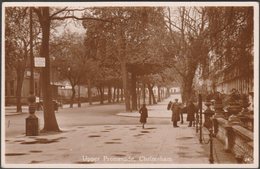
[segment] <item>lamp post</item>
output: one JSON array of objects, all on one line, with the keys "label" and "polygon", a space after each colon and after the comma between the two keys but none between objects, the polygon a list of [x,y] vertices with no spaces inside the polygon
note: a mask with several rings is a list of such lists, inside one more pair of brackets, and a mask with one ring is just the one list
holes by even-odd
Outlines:
[{"label": "lamp post", "polygon": [[209,139],[210,149],[210,153],[209,160],[210,164],[213,164],[214,163],[213,152],[213,131],[212,126],[209,130],[210,134],[209,132]]},{"label": "lamp post", "polygon": [[199,126],[199,133],[200,135],[199,140],[201,144],[202,142],[202,126],[203,128],[202,123],[202,90],[204,82],[203,78],[201,81],[199,81],[200,88],[198,97],[199,103],[198,102],[199,110],[199,120],[198,118]]},{"label": "lamp post", "polygon": [[30,77],[30,95],[34,95],[34,68],[33,70],[34,64],[33,49],[33,39],[32,24],[32,9],[30,6],[30,74],[31,72]]},{"label": "lamp post", "polygon": [[[68,77],[70,77],[70,73],[71,69],[69,65],[67,69],[68,71]],[[74,100],[70,101],[70,108],[74,107],[73,106],[73,101]]]},{"label": "lamp post", "polygon": [[25,128],[26,132],[26,136],[35,136],[39,135],[39,130],[38,119],[35,115],[36,107],[37,109],[36,102],[36,98],[34,94],[34,72],[33,70],[34,66],[33,49],[33,42],[32,25],[32,8],[30,8],[30,73],[31,71],[30,80],[30,93],[28,98],[29,106],[29,117],[26,118],[26,124]]},{"label": "lamp post", "polygon": [[201,144],[202,142],[202,97],[200,93],[199,95],[199,127],[200,135],[199,140]]}]

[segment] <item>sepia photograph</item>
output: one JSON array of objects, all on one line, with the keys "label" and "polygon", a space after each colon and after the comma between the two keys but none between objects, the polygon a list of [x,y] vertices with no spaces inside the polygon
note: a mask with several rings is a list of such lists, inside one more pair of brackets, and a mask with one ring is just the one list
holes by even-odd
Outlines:
[{"label": "sepia photograph", "polygon": [[1,92],[1,167],[9,168],[133,168],[259,168],[259,162],[259,104],[259,4],[255,2],[158,2],[112,2],[2,2],[2,13]]}]

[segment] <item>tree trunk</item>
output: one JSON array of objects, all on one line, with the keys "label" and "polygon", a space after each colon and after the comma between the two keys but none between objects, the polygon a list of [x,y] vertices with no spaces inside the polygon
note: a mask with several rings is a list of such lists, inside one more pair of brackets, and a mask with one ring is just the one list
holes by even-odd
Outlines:
[{"label": "tree trunk", "polygon": [[128,78],[126,67],[126,61],[123,61],[121,64],[122,74],[123,86],[124,90],[125,104],[126,111],[130,111],[130,98],[128,89],[127,84]]},{"label": "tree trunk", "polygon": [[165,99],[165,89],[164,87],[161,91],[162,99]]},{"label": "tree trunk", "polygon": [[184,80],[183,96],[184,96],[182,101],[185,103],[186,102],[191,98],[192,91],[192,87],[193,79],[191,78],[186,78],[185,82]]},{"label": "tree trunk", "polygon": [[120,88],[121,94],[121,101],[125,100],[124,99],[124,95],[123,90],[124,89]]},{"label": "tree trunk", "polygon": [[162,87],[158,86],[158,100],[156,101],[161,102],[161,91],[160,93],[161,88]]},{"label": "tree trunk", "polygon": [[43,95],[44,101],[43,99],[44,109],[44,126],[43,131],[60,131],[56,118],[54,111],[54,106],[52,103],[52,95],[50,83],[50,67],[49,48],[50,26],[50,24],[49,7],[40,7],[39,10],[40,10],[39,19],[41,24],[42,32],[42,37],[41,52],[40,50],[41,56],[45,57],[46,65],[46,66],[43,70]]},{"label": "tree trunk", "polygon": [[120,92],[120,88],[118,86],[117,91],[117,96],[116,94],[117,98],[117,102],[119,103]]},{"label": "tree trunk", "polygon": [[143,83],[142,88],[142,92],[143,100],[143,104],[145,104],[147,102],[145,101],[146,97],[145,84],[146,83]]},{"label": "tree trunk", "polygon": [[128,89],[127,85],[128,81],[128,74],[126,66],[126,58],[125,49],[126,47],[124,38],[122,25],[118,25],[117,36],[117,40],[118,52],[120,64],[121,67],[122,77],[123,86],[125,99],[125,105],[126,111],[130,111],[130,98]]},{"label": "tree trunk", "polygon": [[111,90],[111,86],[108,86],[108,103],[111,103],[112,94]]},{"label": "tree trunk", "polygon": [[104,104],[104,89],[101,85],[99,88],[98,86],[98,89],[100,93],[100,104]]},{"label": "tree trunk", "polygon": [[91,88],[92,88],[90,79],[88,79],[88,99],[89,105],[92,105],[92,92]]},{"label": "tree trunk", "polygon": [[81,107],[80,92],[80,85],[78,85],[78,107]]},{"label": "tree trunk", "polygon": [[140,109],[141,105],[140,107],[140,103],[141,101],[140,102],[141,98],[141,94],[140,90],[139,85],[137,85],[137,89],[138,97],[138,109]]},{"label": "tree trunk", "polygon": [[131,87],[132,101],[132,110],[137,110],[137,101],[136,86],[136,75],[137,74],[133,73],[131,75],[131,80],[132,84]]},{"label": "tree trunk", "polygon": [[72,94],[70,104],[70,108],[74,107],[73,106],[74,101],[76,93],[75,86],[76,85],[72,85]]},{"label": "tree trunk", "polygon": [[150,84],[147,84],[149,95],[149,105],[152,105],[152,90]]},{"label": "tree trunk", "polygon": [[170,88],[167,88],[167,91],[165,97],[166,98],[170,96]]},{"label": "tree trunk", "polygon": [[155,98],[153,91],[153,86],[155,85],[147,84],[148,89],[149,93],[149,105],[153,104],[157,104]]},{"label": "tree trunk", "polygon": [[114,87],[113,90],[113,100],[112,98],[113,104],[116,100],[116,87]]},{"label": "tree trunk", "polygon": [[186,75],[183,79],[183,92],[184,100],[182,100],[184,103],[188,101],[190,99],[191,99],[192,94],[192,90],[193,80],[195,75],[196,69],[197,68],[195,64],[195,62],[193,66],[192,64],[189,68],[189,70]]},{"label": "tree trunk", "polygon": [[23,82],[24,76],[24,69],[23,69],[20,61],[18,61],[18,66],[16,71],[17,73],[17,78],[16,93],[16,108],[17,110],[15,111],[19,112],[22,112],[21,95]]},{"label": "tree trunk", "polygon": [[153,86],[154,86],[153,84],[151,92],[153,104],[157,104],[153,90]]}]

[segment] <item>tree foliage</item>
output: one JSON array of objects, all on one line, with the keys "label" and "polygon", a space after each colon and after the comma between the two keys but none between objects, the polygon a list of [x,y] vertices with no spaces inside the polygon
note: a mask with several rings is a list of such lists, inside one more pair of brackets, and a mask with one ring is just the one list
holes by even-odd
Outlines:
[{"label": "tree foliage", "polygon": [[253,55],[252,51],[253,47],[253,7],[230,7],[214,8],[212,7],[207,9],[207,15],[209,22],[209,26],[210,42],[211,50],[215,57],[210,58],[213,60],[219,60],[219,69],[232,65],[237,64],[244,78],[253,76],[253,66],[251,65],[253,60]]}]

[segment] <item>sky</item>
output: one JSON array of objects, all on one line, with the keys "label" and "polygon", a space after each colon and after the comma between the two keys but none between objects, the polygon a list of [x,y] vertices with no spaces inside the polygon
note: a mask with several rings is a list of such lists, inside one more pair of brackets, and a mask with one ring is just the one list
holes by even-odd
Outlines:
[{"label": "sky", "polygon": [[[60,22],[61,24],[61,25],[57,27],[55,32],[57,36],[58,35],[62,35],[64,31],[68,31],[69,29],[69,31],[74,33],[75,32],[79,33],[80,34],[85,34],[86,30],[82,25],[82,21],[80,21],[72,19],[67,19],[63,21],[57,21],[55,22]],[[77,11],[73,12],[73,16],[74,15],[77,17],[81,17],[83,13],[83,11]],[[75,6],[74,8],[76,8]]]}]

